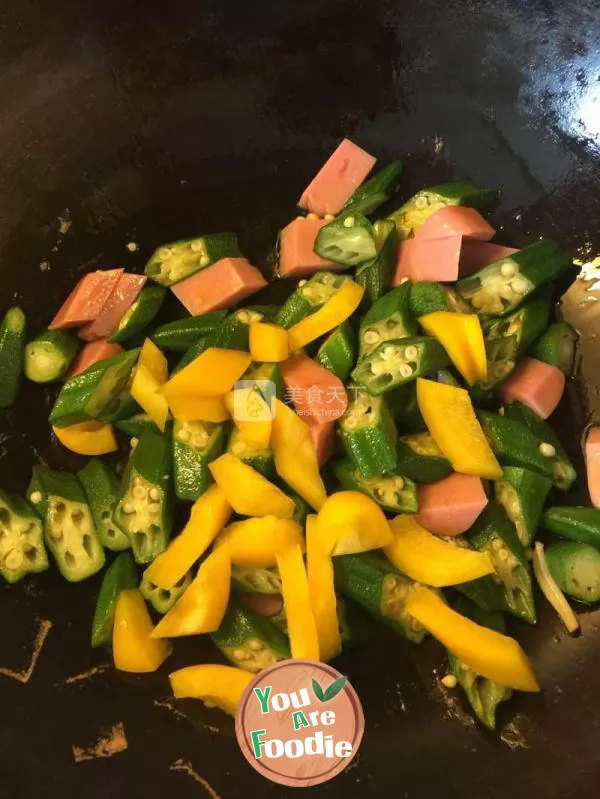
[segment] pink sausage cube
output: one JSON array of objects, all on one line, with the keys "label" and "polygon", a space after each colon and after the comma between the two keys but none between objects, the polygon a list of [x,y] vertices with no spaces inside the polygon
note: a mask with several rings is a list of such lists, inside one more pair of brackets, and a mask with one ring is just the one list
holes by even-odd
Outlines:
[{"label": "pink sausage cube", "polygon": [[321,228],[328,223],[327,220],[298,217],[282,230],[280,236],[280,248],[279,271],[280,277],[292,277],[310,275],[319,270],[325,270],[334,271],[344,269],[344,265],[334,263],[318,256],[314,251],[315,239]]},{"label": "pink sausage cube", "polygon": [[347,395],[343,382],[334,374],[304,354],[300,353],[291,357],[280,366],[281,375],[285,386],[287,396],[292,403],[298,415],[306,422],[310,420],[319,425],[329,422],[334,421],[345,413],[348,403]]},{"label": "pink sausage cube", "polygon": [[104,360],[124,352],[123,348],[118,344],[109,342],[105,340],[91,342],[86,344],[79,353],[65,378],[67,380],[80,374],[88,368],[99,361]]},{"label": "pink sausage cube", "polygon": [[321,423],[317,423],[311,417],[307,417],[303,420],[308,424],[315,449],[319,466],[321,466],[329,460],[333,453],[335,440],[335,421],[329,421]]},{"label": "pink sausage cube", "polygon": [[119,323],[125,314],[137,299],[148,278],[144,275],[124,273],[119,280],[113,292],[105,304],[99,316],[95,320],[84,327],[79,332],[79,336],[88,341],[92,341],[110,337],[116,329]]},{"label": "pink sausage cube", "polygon": [[600,508],[600,427],[592,427],[587,435],[585,443],[585,457],[588,487],[590,497],[592,504],[595,508]]},{"label": "pink sausage cube", "polygon": [[107,301],[113,292],[125,269],[120,268],[106,271],[97,271],[86,275],[80,280],[49,325],[49,329],[60,329],[78,327],[93,321],[98,317]]},{"label": "pink sausage cube", "polygon": [[419,501],[420,511],[415,517],[417,522],[428,531],[442,535],[455,536],[466,532],[474,523],[488,503],[481,479],[476,476],[453,473],[438,482],[419,486]]},{"label": "pink sausage cube", "polygon": [[413,281],[455,282],[459,275],[459,264],[462,240],[462,235],[458,234],[437,239],[411,239],[401,242],[398,249],[396,270],[393,280],[393,285],[398,286],[406,276]]},{"label": "pink sausage cube", "polygon": [[498,244],[473,239],[465,238],[462,243],[460,258],[460,272],[461,276],[465,276],[477,271],[493,262],[512,255],[519,250]]},{"label": "pink sausage cube", "polygon": [[304,191],[298,203],[300,207],[321,217],[327,214],[338,214],[344,205],[369,174],[376,163],[376,159],[348,139],[344,139]]},{"label": "pink sausage cube", "polygon": [[442,208],[427,219],[422,226],[418,228],[414,238],[423,240],[441,238],[453,235],[460,234],[466,238],[487,241],[493,237],[496,231],[484,218],[479,212],[472,208],[451,205]]},{"label": "pink sausage cube", "polygon": [[515,370],[499,387],[499,394],[504,402],[521,401],[543,419],[547,419],[555,409],[560,401],[565,387],[565,376],[561,370],[556,367],[533,358],[526,357],[520,362]]},{"label": "pink sausage cube", "polygon": [[174,285],[171,290],[193,317],[214,310],[228,309],[268,284],[258,269],[250,264],[246,258],[223,258],[211,266]]}]

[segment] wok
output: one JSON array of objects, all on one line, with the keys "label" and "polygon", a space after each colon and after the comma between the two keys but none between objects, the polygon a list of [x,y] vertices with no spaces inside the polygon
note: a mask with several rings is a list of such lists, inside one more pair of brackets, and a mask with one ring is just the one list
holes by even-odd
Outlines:
[{"label": "wok", "polygon": [[[344,134],[386,162],[399,155],[406,163],[402,194],[452,177],[503,188],[503,202],[496,216],[501,240],[517,246],[543,233],[577,254],[598,248],[600,149],[600,6],[592,0],[506,0],[476,3],[465,0],[278,1],[176,0],[167,3],[66,0],[5,0],[1,11],[0,46],[0,292],[3,312],[15,297],[27,313],[32,331],[43,327],[82,269],[120,265],[139,270],[155,245],[193,232],[229,228],[239,231],[243,249],[259,265],[266,266],[278,230],[292,217],[299,191]],[[15,587],[0,585],[0,798],[12,799],[86,795],[87,799],[210,795],[209,787],[224,799],[253,795],[292,796],[292,791],[266,782],[249,767],[238,749],[230,720],[191,701],[169,708],[166,672],[138,679],[103,669],[109,656],[89,649],[87,636],[99,579],[70,587],[53,571]],[[597,795],[600,784],[600,612],[582,613],[582,636],[569,638],[550,609],[540,602],[541,617],[536,629],[510,623],[534,661],[545,692],[539,696],[520,695],[501,708],[497,736],[474,724],[459,693],[441,690],[437,678],[445,673],[442,649],[432,640],[416,649],[381,630],[370,648],[341,660],[363,702],[368,727],[357,761],[331,783],[311,790],[315,796],[393,795],[400,797],[587,799]],[[67,457],[50,443],[46,419],[53,392],[28,386],[16,408],[0,416],[0,481],[5,489],[24,492],[34,456],[67,466]],[[561,432],[574,458],[579,460],[579,438],[596,388],[572,382],[560,413]],[[129,749],[112,757],[75,763],[72,746],[88,747],[120,721]],[[210,644],[190,640],[168,667],[215,658]],[[29,681],[5,674],[27,670],[42,619],[52,623]],[[86,679],[72,679],[97,667]]]}]

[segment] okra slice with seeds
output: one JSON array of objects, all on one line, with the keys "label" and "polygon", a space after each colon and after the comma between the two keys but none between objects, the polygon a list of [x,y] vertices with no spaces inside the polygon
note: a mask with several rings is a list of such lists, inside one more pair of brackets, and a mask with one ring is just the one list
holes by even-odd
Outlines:
[{"label": "okra slice with seeds", "polygon": [[540,440],[524,425],[506,416],[486,411],[480,411],[477,417],[495,455],[502,466],[513,466],[528,469],[551,478],[553,474],[553,463],[551,458],[544,454],[544,447],[540,448]]},{"label": "okra slice with seeds", "polygon": [[257,471],[266,476],[271,476],[274,472],[274,456],[272,450],[264,450],[258,449],[244,439],[237,428],[234,428],[230,436],[227,446],[227,451],[233,454],[245,463]]},{"label": "okra slice with seeds", "polygon": [[441,311],[448,312],[471,313],[472,309],[451,286],[429,281],[416,281],[418,282],[404,284],[409,287],[410,299],[410,311],[417,318],[427,314]]},{"label": "okra slice with seeds", "polygon": [[281,580],[277,567],[263,568],[242,567],[232,564],[231,573],[232,585],[236,590],[249,593],[267,594],[272,595],[281,594]]},{"label": "okra slice with seeds", "polygon": [[565,375],[570,376],[572,372],[575,354],[575,347],[578,337],[577,333],[567,322],[558,322],[549,326],[545,333],[537,341],[531,351],[531,356],[560,369]]},{"label": "okra slice with seeds", "polygon": [[81,340],[71,330],[47,330],[26,345],[24,355],[24,369],[26,377],[33,382],[42,384],[59,380],[66,374],[81,346]]},{"label": "okra slice with seeds", "polygon": [[514,254],[493,263],[457,283],[457,292],[480,314],[486,316],[505,316],[518,308],[531,294],[549,283],[570,266],[571,261],[568,255],[559,249],[555,243],[547,240],[542,240],[528,246]]},{"label": "okra slice with seeds", "polygon": [[153,342],[162,350],[184,353],[201,339],[214,331],[224,320],[227,316],[227,310],[221,310],[169,322],[155,329],[150,335]]},{"label": "okra slice with seeds", "polygon": [[196,341],[184,354],[173,370],[173,374],[175,374],[194,360],[208,348],[232,349],[245,351],[249,350],[249,327],[252,323],[262,321],[263,317],[261,313],[247,309],[240,309],[223,320],[212,332]]},{"label": "okra slice with seeds", "polygon": [[139,587],[140,592],[144,598],[153,608],[159,614],[164,615],[172,609],[182,595],[187,589],[191,583],[193,578],[191,571],[189,571],[173,585],[173,587],[167,590],[160,588],[152,582],[147,579],[145,571],[143,575]]},{"label": "okra slice with seeds", "polygon": [[196,501],[207,489],[213,481],[208,465],[217,457],[223,453],[225,442],[224,425],[201,421],[185,422],[175,421],[173,431],[173,462],[175,493],[178,499]]},{"label": "okra slice with seeds", "polygon": [[356,360],[356,336],[350,323],[346,321],[327,336],[321,345],[315,357],[316,362],[331,372],[345,383]]},{"label": "okra slice with seeds", "polygon": [[118,323],[116,331],[109,337],[109,342],[116,343],[126,341],[146,329],[151,323],[160,310],[166,296],[166,288],[159,286],[148,286],[143,289],[138,298],[127,311]]},{"label": "okra slice with seeds", "polygon": [[78,474],[78,478],[82,486],[90,508],[98,537],[103,546],[114,551],[122,551],[130,548],[130,543],[128,538],[125,534],[116,524],[113,517],[119,493],[119,481],[107,464],[94,457]]},{"label": "okra slice with seeds", "polygon": [[[468,701],[479,720],[490,730],[494,730],[496,725],[496,714],[499,703],[509,700],[513,693],[511,689],[485,678],[473,671],[448,650],[448,662],[451,670],[464,691]],[[506,634],[506,625],[502,613],[495,611],[484,611],[465,597],[459,597],[454,605],[454,609],[463,616],[470,619],[476,623],[502,634]]]},{"label": "okra slice with seeds", "polygon": [[392,198],[403,172],[403,164],[399,161],[395,161],[377,173],[370,178],[358,188],[344,206],[342,210],[346,213],[354,212],[369,215],[375,211],[378,207]]},{"label": "okra slice with seeds", "polygon": [[216,632],[211,633],[211,638],[225,657],[237,667],[256,673],[282,660],[291,658],[288,639],[277,627],[266,618],[240,605],[235,598],[232,598],[219,628]]},{"label": "okra slice with seeds", "polygon": [[550,544],[545,550],[545,557],[551,574],[563,593],[585,604],[592,604],[600,601],[600,552],[594,547],[584,543],[571,541],[563,541]]},{"label": "okra slice with seeds", "polygon": [[377,251],[373,227],[367,217],[358,212],[351,211],[340,215],[328,224],[321,228],[316,238],[314,248],[315,253],[325,259],[348,267],[362,264],[376,257]]},{"label": "okra slice with seeds", "polygon": [[243,376],[241,380],[249,380],[253,381],[261,388],[261,381],[269,381],[272,385],[268,387],[269,391],[268,396],[266,391],[263,395],[266,402],[272,401],[272,391],[274,390],[275,396],[279,399],[283,401],[285,397],[285,389],[283,380],[278,363],[263,363],[258,365],[254,362]]},{"label": "okra slice with seeds", "polygon": [[397,465],[396,441],[397,435],[395,425],[383,397],[372,396],[363,390],[351,389],[348,409],[340,421],[339,430],[347,454],[364,477],[371,478],[383,473],[393,471]]},{"label": "okra slice with seeds", "polygon": [[139,439],[147,429],[156,433],[160,432],[157,426],[147,413],[138,413],[128,418],[117,421],[114,426],[119,430],[129,436]]},{"label": "okra slice with seeds", "polygon": [[367,355],[383,342],[393,340],[415,336],[418,330],[418,325],[410,310],[410,300],[411,284],[406,282],[388,292],[373,304],[362,319],[359,331],[359,360]]},{"label": "okra slice with seeds", "polygon": [[115,611],[118,598],[123,590],[135,588],[138,583],[137,571],[131,553],[125,552],[117,556],[105,573],[97,600],[92,626],[91,641],[92,648],[111,644],[114,624]]},{"label": "okra slice with seeds", "polygon": [[369,355],[362,359],[352,373],[353,381],[375,396],[379,395],[396,387],[449,365],[450,361],[445,349],[435,338],[423,336],[385,341],[378,345]]},{"label": "okra slice with seeds", "polygon": [[409,616],[404,610],[406,599],[417,584],[394,568],[380,553],[371,552],[358,555],[344,555],[333,558],[336,588],[341,594],[362,606],[371,616],[387,625],[412,642],[419,643],[423,640],[426,634],[425,628],[415,619]]},{"label": "okra slice with seeds", "polygon": [[429,483],[436,482],[449,475],[452,471],[451,463],[444,455],[430,434],[423,432],[401,436],[397,442],[398,471],[407,477],[419,483]]},{"label": "okra slice with seeds", "polygon": [[148,563],[155,559],[167,546],[172,526],[172,468],[171,443],[168,438],[147,430],[131,454],[122,481],[119,496],[114,515],[115,522],[123,530],[130,540],[136,563]]},{"label": "okra slice with seeds", "polygon": [[79,582],[97,573],[103,567],[105,560],[104,550],[97,536],[91,511],[80,483],[74,475],[52,470],[44,466],[36,465],[33,470],[32,478],[27,494],[30,501],[43,518],[44,537],[46,545],[51,552],[63,577],[71,582]]},{"label": "okra slice with seeds", "polygon": [[521,467],[507,467],[503,468],[503,477],[495,483],[495,498],[504,509],[509,519],[515,526],[520,542],[524,547],[528,547],[532,544],[541,519],[545,503],[552,484],[551,480],[547,477]]},{"label": "okra slice with seeds", "polygon": [[371,306],[386,293],[392,281],[395,272],[397,261],[398,238],[395,226],[390,220],[377,220],[373,226],[373,232],[377,253],[374,258],[358,266],[355,273],[355,281],[365,289],[362,304],[367,307]]},{"label": "okra slice with seeds", "polygon": [[15,584],[29,573],[39,573],[47,570],[49,563],[44,543],[42,522],[30,505],[19,496],[0,490],[0,574],[8,583]]},{"label": "okra slice with seeds", "polygon": [[343,459],[335,462],[332,466],[335,475],[342,487],[347,490],[358,491],[367,495],[377,503],[385,510],[394,513],[418,513],[419,508],[417,488],[414,482],[399,472],[383,474],[369,478],[364,477],[352,462],[348,459]]},{"label": "okra slice with seeds", "polygon": [[308,280],[301,280],[295,290],[279,309],[275,321],[279,325],[288,329],[323,306],[350,278],[346,276],[330,272],[317,272]]},{"label": "okra slice with seeds", "polygon": [[162,245],[155,250],[145,268],[145,273],[153,280],[163,286],[169,287],[189,277],[200,270],[206,268],[220,259],[228,257],[242,257],[236,234],[231,231],[222,233],[208,234],[197,238],[181,240]]}]

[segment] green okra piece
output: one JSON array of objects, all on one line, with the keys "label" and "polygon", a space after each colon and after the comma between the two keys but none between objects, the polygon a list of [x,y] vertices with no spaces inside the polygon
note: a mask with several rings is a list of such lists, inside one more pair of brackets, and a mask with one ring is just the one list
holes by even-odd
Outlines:
[{"label": "green okra piece", "polygon": [[0,408],[7,408],[14,404],[18,396],[22,381],[23,371],[23,361],[26,338],[26,320],[23,311],[18,307],[12,307],[7,311],[0,324],[0,369],[2,376],[0,384]]},{"label": "green okra piece", "polygon": [[234,232],[222,232],[224,233],[207,234],[201,237],[181,240],[162,245],[155,250],[145,268],[145,274],[160,285],[168,287],[173,285],[208,267],[222,258],[230,257],[234,258],[243,257],[239,247],[237,236]]},{"label": "green okra piece", "polygon": [[346,381],[354,365],[356,358],[356,337],[353,329],[349,322],[345,321],[328,335],[320,346],[315,358],[316,362],[337,376],[342,382]]},{"label": "green okra piece", "polygon": [[347,411],[340,421],[339,430],[346,452],[363,477],[371,478],[386,472],[392,472],[397,466],[396,442],[397,436],[395,425],[383,397],[372,396],[361,390],[350,391],[350,400]]},{"label": "green okra piece", "polygon": [[322,271],[314,273],[309,280],[301,280],[295,290],[283,304],[280,308],[275,319],[276,323],[287,329],[316,311],[335,295],[339,290],[350,278],[344,275],[331,272]]},{"label": "green okra piece", "polygon": [[539,448],[551,464],[551,476],[555,487],[563,491],[568,491],[578,476],[576,471],[567,453],[559,439],[550,426],[526,405],[520,402],[512,402],[504,406],[505,418],[518,422],[528,428],[532,435],[537,439]]},{"label": "green okra piece", "polygon": [[450,461],[446,458],[430,434],[424,432],[402,436],[397,441],[398,471],[407,477],[419,483],[432,483],[442,479],[452,472]]},{"label": "green okra piece", "polygon": [[468,541],[477,551],[488,552],[496,573],[455,587],[458,591],[467,596],[484,610],[489,611],[499,610],[508,612],[532,624],[536,623],[536,615],[530,567],[523,547],[512,524],[501,506],[494,501],[490,501],[467,534]]},{"label": "green okra piece", "polygon": [[[496,725],[496,713],[499,704],[511,698],[513,690],[486,678],[473,671],[448,650],[448,661],[450,668],[464,691],[468,701],[477,717],[488,729],[494,730]],[[454,609],[459,613],[480,625],[493,630],[501,634],[506,634],[506,626],[502,613],[494,611],[484,611],[465,597],[459,597],[454,605]]]},{"label": "green okra piece", "polygon": [[429,187],[418,192],[388,217],[395,222],[400,240],[414,237],[416,230],[431,216],[442,208],[451,205],[472,207],[481,210],[491,209],[497,204],[499,197],[499,192],[495,190],[482,189],[467,181],[458,181]]},{"label": "green okra piece", "polygon": [[414,433],[426,431],[427,427],[420,411],[417,400],[416,391],[416,381],[401,385],[385,394],[386,403],[391,415],[399,428],[403,432],[407,432]]},{"label": "green okra piece", "polygon": [[171,588],[167,590],[160,588],[155,584],[147,579],[145,570],[139,586],[140,592],[145,600],[150,604],[157,613],[164,615],[170,611],[190,585],[193,579],[192,571],[189,571],[174,584]]},{"label": "green okra piece", "polygon": [[104,575],[97,601],[92,624],[91,644],[93,648],[112,643],[112,639],[116,606],[119,595],[124,590],[135,588],[138,583],[138,574],[131,553],[123,552],[115,558]]},{"label": "green okra piece", "polygon": [[184,353],[192,346],[215,330],[227,317],[227,310],[221,310],[173,321],[162,325],[154,330],[150,335],[153,342],[162,350],[173,352]]},{"label": "green okra piece", "polygon": [[333,472],[344,490],[358,491],[370,497],[385,510],[394,513],[417,513],[419,509],[417,490],[415,483],[397,470],[393,473],[382,474],[369,478],[364,477],[350,459],[345,458],[332,463]]},{"label": "green okra piece", "polygon": [[52,409],[49,420],[51,425],[63,427],[95,419],[109,421],[123,410],[130,399],[128,389],[135,364],[139,355],[139,349],[134,349],[103,360],[91,366],[82,373],[68,380],[64,385]]},{"label": "green okra piece", "polygon": [[359,331],[359,360],[370,353],[384,341],[414,337],[419,328],[410,309],[410,300],[411,284],[406,282],[388,292],[375,302],[362,319]]},{"label": "green okra piece", "polygon": [[545,549],[546,562],[552,576],[563,593],[585,604],[592,604],[600,600],[600,552],[594,547],[584,543],[572,541],[560,541],[549,545]]},{"label": "green okra piece", "polygon": [[397,160],[371,177],[357,189],[341,210],[345,213],[361,213],[367,216],[371,214],[381,205],[391,199],[396,190],[403,172],[403,163]]},{"label": "green okra piece", "polygon": [[119,495],[114,514],[115,523],[122,529],[129,538],[136,563],[148,563],[155,559],[167,546],[172,528],[172,467],[171,444],[169,437],[160,435],[148,430],[143,433],[136,447],[132,451],[121,484]]},{"label": "green okra piece", "polygon": [[77,476],[83,488],[91,512],[98,537],[102,545],[113,551],[122,551],[130,548],[130,543],[128,538],[125,534],[115,523],[113,517],[119,493],[119,481],[108,465],[98,458],[93,458],[79,472]]},{"label": "green okra piece", "polygon": [[232,564],[231,571],[232,584],[234,589],[242,592],[275,595],[281,594],[282,586],[281,580],[278,569],[275,567],[266,568],[248,567],[242,567]]},{"label": "green okra piece", "polygon": [[240,309],[227,317],[210,333],[199,339],[185,352],[173,371],[176,373],[193,361],[208,348],[232,349],[248,351],[249,347],[249,327],[251,323],[262,321],[263,317],[261,313],[247,309]]},{"label": "green okra piece", "polygon": [[570,376],[573,370],[576,343],[578,338],[577,332],[567,322],[558,322],[549,326],[545,333],[537,340],[531,350],[531,356],[560,369],[565,375]]},{"label": "green okra piece", "polygon": [[384,341],[358,363],[352,374],[353,381],[373,395],[377,396],[409,381],[413,381],[418,377],[424,376],[449,365],[450,361],[445,349],[434,337],[422,336]]},{"label": "green okra piece", "polygon": [[419,281],[412,283],[408,283],[410,294],[410,311],[417,318],[431,313],[443,311],[448,312],[472,313],[472,309],[451,286],[431,281]]},{"label": "green okra piece", "polygon": [[545,476],[521,467],[505,466],[503,470],[503,477],[495,483],[495,499],[504,509],[510,520],[515,526],[520,542],[524,547],[528,547],[532,544],[542,516],[544,506],[549,492],[552,486],[551,480]]},{"label": "green okra piece", "polygon": [[86,579],[101,570],[105,562],[104,549],[97,536],[91,511],[82,487],[77,477],[71,474],[52,470],[45,466],[37,465],[33,468],[32,478],[27,494],[29,500],[43,519],[44,540],[64,578],[71,582],[78,582]]},{"label": "green okra piece", "polygon": [[237,667],[256,673],[281,660],[290,659],[290,649],[288,639],[275,625],[266,618],[242,606],[235,598],[231,598],[227,610],[219,628],[216,632],[211,633],[211,638],[224,656]]},{"label": "green okra piece", "polygon": [[117,326],[116,330],[108,340],[113,343],[120,343],[129,339],[145,330],[152,322],[161,308],[167,293],[166,289],[161,286],[147,286],[142,291],[137,299],[126,312]]},{"label": "green okra piece", "polygon": [[145,413],[137,413],[130,417],[115,422],[115,428],[131,437],[139,439],[147,429],[156,433],[160,432],[155,422],[151,419],[149,415]]},{"label": "green okra piece", "polygon": [[[261,385],[260,381],[268,381],[273,384],[275,397],[283,401],[285,396],[285,389],[283,380],[278,363],[263,363],[259,365],[253,364],[243,376],[242,379],[254,381],[260,389]],[[269,391],[261,392],[268,403],[272,398],[272,387],[269,385]]]},{"label": "green okra piece", "polygon": [[27,378],[36,383],[46,383],[59,380],[66,374],[81,346],[81,340],[71,330],[47,330],[26,345],[24,353],[24,371]]},{"label": "green okra piece", "polygon": [[557,506],[546,509],[542,518],[542,528],[567,539],[593,546],[600,550],[600,509],[578,506]]},{"label": "green okra piece", "polygon": [[216,458],[223,453],[225,444],[225,430],[222,424],[198,421],[190,422],[181,422],[175,421],[173,435],[173,462],[175,495],[182,500],[196,501],[208,488],[213,481],[209,468],[210,463]]},{"label": "green okra piece", "polygon": [[43,572],[48,569],[49,563],[44,543],[42,522],[31,506],[19,496],[0,490],[0,575],[10,584],[18,583],[26,574]]},{"label": "green okra piece", "polygon": [[343,651],[350,651],[364,648],[373,638],[374,628],[371,617],[359,604],[345,597],[337,597],[337,612]]},{"label": "green okra piece", "polygon": [[344,555],[333,558],[336,589],[344,596],[360,605],[373,617],[390,627],[407,639],[415,643],[420,643],[426,635],[426,630],[418,621],[407,614],[404,609],[406,600],[416,585],[412,580],[398,571],[380,553],[369,552],[358,555]]},{"label": "green okra piece", "polygon": [[272,450],[268,449],[266,450],[258,449],[244,439],[237,428],[233,428],[227,446],[227,451],[233,454],[245,463],[263,475],[268,477],[273,475],[275,470],[274,463],[274,456]]},{"label": "green okra piece", "polygon": [[551,478],[553,474],[553,465],[552,458],[546,456],[540,448],[540,441],[525,425],[506,416],[486,411],[480,411],[478,415],[479,421],[494,453],[502,466],[515,466],[531,470]]},{"label": "green okra piece", "polygon": [[315,253],[325,259],[348,267],[357,266],[371,260],[377,255],[377,251],[373,226],[366,216],[359,212],[343,212],[331,222],[321,228],[316,238],[314,248]]},{"label": "green okra piece", "polygon": [[517,309],[536,291],[550,283],[571,265],[571,259],[553,241],[541,240],[491,264],[457,283],[457,292],[482,316],[506,316]]},{"label": "green okra piece", "polygon": [[390,286],[395,273],[397,261],[398,239],[395,226],[390,220],[377,220],[373,226],[373,232],[375,239],[377,254],[370,260],[358,266],[355,273],[355,282],[363,286],[365,290],[362,302],[363,306],[370,307],[386,293]]}]

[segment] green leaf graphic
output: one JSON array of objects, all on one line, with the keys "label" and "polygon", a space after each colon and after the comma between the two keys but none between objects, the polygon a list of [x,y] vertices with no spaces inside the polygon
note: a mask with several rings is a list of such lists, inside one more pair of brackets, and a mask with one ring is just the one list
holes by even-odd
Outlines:
[{"label": "green leaf graphic", "polygon": [[332,699],[338,695],[343,689],[347,681],[347,677],[343,676],[332,683],[326,690],[324,694],[324,701],[328,701]]},{"label": "green leaf graphic", "polygon": [[312,688],[314,693],[318,700],[322,702],[326,701],[324,694],[320,685],[313,677],[312,682]]}]

